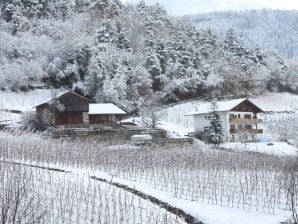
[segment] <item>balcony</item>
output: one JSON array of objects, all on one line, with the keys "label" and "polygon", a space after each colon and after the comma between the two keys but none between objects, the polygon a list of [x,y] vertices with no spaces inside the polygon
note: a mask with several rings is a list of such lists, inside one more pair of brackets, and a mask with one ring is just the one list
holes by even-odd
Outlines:
[{"label": "balcony", "polygon": [[232,134],[243,133],[260,134],[263,133],[263,129],[230,129],[230,133]]},{"label": "balcony", "polygon": [[232,118],[228,120],[230,121],[229,122],[232,124],[253,124],[262,123],[263,121],[262,119],[252,118]]}]

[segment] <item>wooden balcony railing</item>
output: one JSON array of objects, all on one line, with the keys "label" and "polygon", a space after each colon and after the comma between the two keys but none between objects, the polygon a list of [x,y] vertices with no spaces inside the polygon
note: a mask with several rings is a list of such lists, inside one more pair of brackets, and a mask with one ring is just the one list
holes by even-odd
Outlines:
[{"label": "wooden balcony railing", "polygon": [[263,121],[262,119],[250,118],[232,118],[228,120],[230,121],[228,122],[232,123],[236,123],[247,124],[251,124],[262,123]]},{"label": "wooden balcony railing", "polygon": [[230,133],[232,134],[241,133],[247,133],[258,134],[263,133],[263,129],[230,129]]}]

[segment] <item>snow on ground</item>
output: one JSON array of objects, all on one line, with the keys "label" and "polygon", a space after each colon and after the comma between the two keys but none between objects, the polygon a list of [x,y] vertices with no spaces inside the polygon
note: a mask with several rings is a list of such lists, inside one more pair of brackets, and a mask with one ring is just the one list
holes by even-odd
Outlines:
[{"label": "snow on ground", "polygon": [[0,124],[8,124],[17,123],[21,121],[21,114],[12,113],[4,111],[0,111]]},{"label": "snow on ground", "polygon": [[142,118],[140,117],[132,117],[125,119],[120,122],[123,123],[129,123],[134,124],[134,125],[139,127],[143,127],[143,125]]},{"label": "snow on ground", "polygon": [[[21,120],[21,116],[20,112],[36,111],[34,107],[40,104],[48,101],[58,94],[66,91],[62,90],[40,89],[27,92],[8,92],[0,91],[0,124],[8,125],[13,126],[18,126],[18,124]],[[12,110],[20,111],[17,113],[10,113],[11,109]]]},{"label": "snow on ground", "polygon": [[[172,123],[165,120],[161,120],[163,121],[159,121],[157,127],[167,131],[168,137],[179,138],[183,138],[187,136],[189,132],[193,132],[193,128],[187,128],[178,124]],[[142,122],[142,118],[140,117],[132,117],[121,121],[127,123],[132,123],[140,127],[142,127],[143,123]]]},{"label": "snow on ground", "polygon": [[[158,198],[163,201],[180,208],[195,216],[200,220],[207,224],[237,224],[241,223],[250,224],[276,224],[286,220],[290,215],[287,211],[277,210],[275,214],[264,213],[261,211],[251,211],[234,208],[223,207],[215,205],[191,201],[177,198],[169,192],[167,192],[156,189],[152,186],[141,183],[113,177],[107,174],[96,171],[77,169],[73,169],[72,172],[83,173],[109,179],[113,179],[114,182],[125,184],[131,187]],[[8,93],[0,92],[0,108],[5,109],[12,109],[25,111],[34,109],[32,107],[51,99],[53,95],[50,90],[36,90],[27,94],[21,93]],[[183,104],[172,106],[167,109],[167,118],[158,126],[168,131],[172,136],[179,137],[184,137],[192,128],[192,118],[183,116],[195,107],[195,102],[188,102]],[[225,143],[220,146],[241,151],[247,151],[247,150],[278,155],[295,155],[297,148],[281,142],[273,142],[273,145],[268,145],[268,143],[263,142],[259,143],[249,143],[245,144],[239,143]],[[297,96],[289,94],[271,94],[256,99],[258,105],[266,110],[275,111],[297,111]],[[18,115],[5,112],[0,112],[0,120],[6,120],[7,117],[11,116],[11,119],[17,119]],[[119,149],[126,148],[126,146],[111,146],[111,149]],[[63,168],[56,165],[52,167]]]},{"label": "snow on ground", "polygon": [[286,220],[290,215],[290,211],[283,211],[279,210],[276,214],[270,214],[259,211],[250,211],[242,209],[223,207],[216,205],[209,204],[191,201],[177,198],[171,193],[159,190],[142,183],[126,180],[110,176],[104,173],[95,172],[93,175],[103,177],[101,178],[111,179],[115,182],[127,185],[132,188],[134,188],[159,199],[170,204],[175,206],[196,217],[205,224],[237,224],[241,223],[250,224],[276,224]]},{"label": "snow on ground", "polygon": [[166,121],[163,121],[159,122],[158,128],[160,128],[167,131],[168,137],[179,138],[183,138],[187,137],[188,133],[193,131],[193,129],[192,128],[188,128],[172,123]]},{"label": "snow on ground", "polygon": [[297,155],[298,151],[297,147],[292,146],[285,142],[268,142],[250,143],[230,142],[225,142],[227,143],[223,143],[219,146],[227,149],[231,149],[237,151],[249,151],[263,153],[276,155],[281,156],[293,156]]},{"label": "snow on ground", "polygon": [[279,112],[286,111],[291,111],[293,112],[298,111],[298,95],[289,93],[267,93],[267,94],[253,98],[250,98],[250,100],[260,107],[265,111]]},{"label": "snow on ground", "polygon": [[0,91],[0,110],[4,110],[5,109],[10,110],[29,111],[34,111],[35,109],[34,107],[40,104],[48,101],[54,97],[56,95],[61,93],[66,91],[62,90],[42,89],[41,89],[37,89],[39,90],[35,90],[27,92],[8,92]]},{"label": "snow on ground", "polygon": [[[38,164],[50,167],[62,169],[72,172],[69,174],[62,174],[64,177],[63,185],[71,180],[75,189],[77,189],[76,180],[72,180],[74,176],[81,177],[94,176],[108,180],[110,180],[115,183],[123,184],[159,199],[160,200],[183,210],[187,213],[192,215],[205,224],[237,224],[241,223],[250,224],[277,224],[286,220],[290,217],[290,211],[279,210],[275,211],[275,214],[270,214],[260,211],[251,211],[238,208],[233,208],[187,200],[179,198],[172,193],[163,191],[155,188],[147,184],[124,179],[113,176],[101,171],[97,171],[86,169],[73,168],[61,166],[54,164]],[[104,189],[109,189],[108,192],[113,194],[114,190],[109,190],[115,187],[104,187]],[[140,205],[139,200],[135,198],[133,201]],[[148,202],[142,200],[141,204],[146,203],[148,208]],[[96,183],[100,185],[107,185],[102,183]],[[114,195],[120,195],[118,192]],[[139,213],[138,209],[135,213]],[[87,183],[91,184],[88,180]],[[54,175],[58,175],[55,172]],[[144,205],[140,206],[144,208]],[[157,223],[163,223],[162,221]],[[179,219],[178,223],[180,223]]]},{"label": "snow on ground", "polygon": [[[67,165],[64,166],[45,162],[41,163],[33,160],[29,161],[25,160],[19,162],[25,162],[32,163],[36,165],[46,166],[63,169],[72,172],[74,175],[79,174],[83,174],[87,176],[94,176],[106,179],[111,181],[128,185],[130,188],[134,188],[159,199],[183,210],[198,218],[206,224],[237,224],[241,223],[250,224],[277,224],[280,222],[285,220],[290,217],[289,211],[279,209],[275,209],[274,214],[270,214],[263,212],[261,206],[259,211],[237,208],[233,208],[216,205],[212,205],[211,201],[202,203],[203,202],[182,199],[172,191],[162,190],[158,189],[153,183],[149,183],[141,182],[141,180],[135,181],[128,180],[116,177],[117,174],[112,170],[108,173],[102,172],[97,169],[87,168],[73,168]],[[0,134],[0,137],[7,139],[14,138],[14,136]],[[29,139],[27,135],[21,135],[16,139],[20,142],[19,138]],[[29,144],[34,144],[34,139],[30,138]]]},{"label": "snow on ground", "polygon": [[165,115],[166,116],[162,119],[167,122],[172,123],[188,128],[193,128],[193,120],[192,116],[184,116],[195,109],[195,107],[204,102],[196,100],[191,100],[193,101],[185,102],[173,105],[170,106],[165,109],[163,109]]},{"label": "snow on ground", "polygon": [[[174,215],[169,213],[164,209],[127,191],[121,189],[99,181],[92,180],[89,175],[81,170],[77,172],[59,172],[36,168],[22,166],[5,163],[1,163],[1,171],[8,168],[11,176],[2,176],[0,183],[17,180],[13,175],[22,174],[23,180],[26,185],[26,192],[30,192],[29,196],[32,201],[31,206],[39,201],[43,202],[34,209],[33,213],[37,215],[41,213],[41,222],[50,224],[59,223],[125,223],[129,224],[136,223],[186,223]],[[11,190],[4,184],[2,191]],[[28,218],[25,213],[23,219]],[[20,202],[27,203],[25,199]]]}]

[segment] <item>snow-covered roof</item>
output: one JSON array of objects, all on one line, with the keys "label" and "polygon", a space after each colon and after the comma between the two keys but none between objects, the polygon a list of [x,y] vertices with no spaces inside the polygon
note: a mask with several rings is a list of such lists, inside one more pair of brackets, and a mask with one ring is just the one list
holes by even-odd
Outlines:
[{"label": "snow-covered roof", "polygon": [[[247,99],[243,98],[242,99],[238,99],[226,101],[217,102],[218,109],[216,110],[220,112],[227,111],[228,111],[232,109]],[[199,104],[201,105],[197,106],[195,110],[185,115],[187,116],[199,114],[205,114],[210,112],[211,104],[211,102],[207,102],[209,103]]]},{"label": "snow-covered roof", "polygon": [[115,105],[111,103],[97,103],[95,104],[89,104],[89,114],[125,114],[127,113]]}]

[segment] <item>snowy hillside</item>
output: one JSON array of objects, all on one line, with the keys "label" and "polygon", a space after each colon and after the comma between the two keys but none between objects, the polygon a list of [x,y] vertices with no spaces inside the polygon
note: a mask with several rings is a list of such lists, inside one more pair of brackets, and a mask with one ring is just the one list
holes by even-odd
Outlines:
[{"label": "snowy hillside", "polygon": [[[294,92],[298,91],[295,64],[291,66],[278,55],[269,52],[262,47],[248,46],[239,38],[239,34],[232,31],[228,32],[224,38],[218,37],[214,31],[209,29],[195,29],[192,24],[181,19],[169,16],[165,10],[159,5],[149,6],[143,1],[135,5],[124,5],[118,0],[94,1],[85,0],[79,1],[51,0],[47,1],[22,1],[8,0],[0,3],[0,89],[4,91],[27,91],[37,88],[65,88],[90,97],[99,102],[113,102],[129,111],[137,111],[145,102],[158,101],[166,104],[199,96],[230,95],[242,96],[262,93],[266,91],[286,90]],[[290,31],[294,31],[291,18],[289,22]]]},{"label": "snowy hillside", "polygon": [[62,89],[57,90],[49,89],[42,89],[26,92],[14,92],[0,91],[0,124],[10,124],[22,121],[21,120],[21,113],[31,111],[35,111],[34,107],[51,99],[58,94],[59,94],[65,91]]},{"label": "snowy hillside", "polygon": [[204,28],[209,27],[213,29],[222,37],[224,37],[227,31],[232,28],[243,41],[249,46],[259,46],[268,50],[272,50],[286,57],[298,57],[298,45],[297,41],[298,37],[297,29],[298,14],[298,10],[276,10],[264,9],[262,10],[232,11],[208,13],[194,15],[189,18],[197,28]]},{"label": "snowy hillside", "polygon": [[49,89],[40,89],[42,90],[37,90],[26,92],[8,92],[0,91],[0,109],[13,110],[17,110],[25,112],[26,111],[32,111],[36,109],[34,107],[51,99],[63,92],[66,90],[61,89],[57,90]]}]

